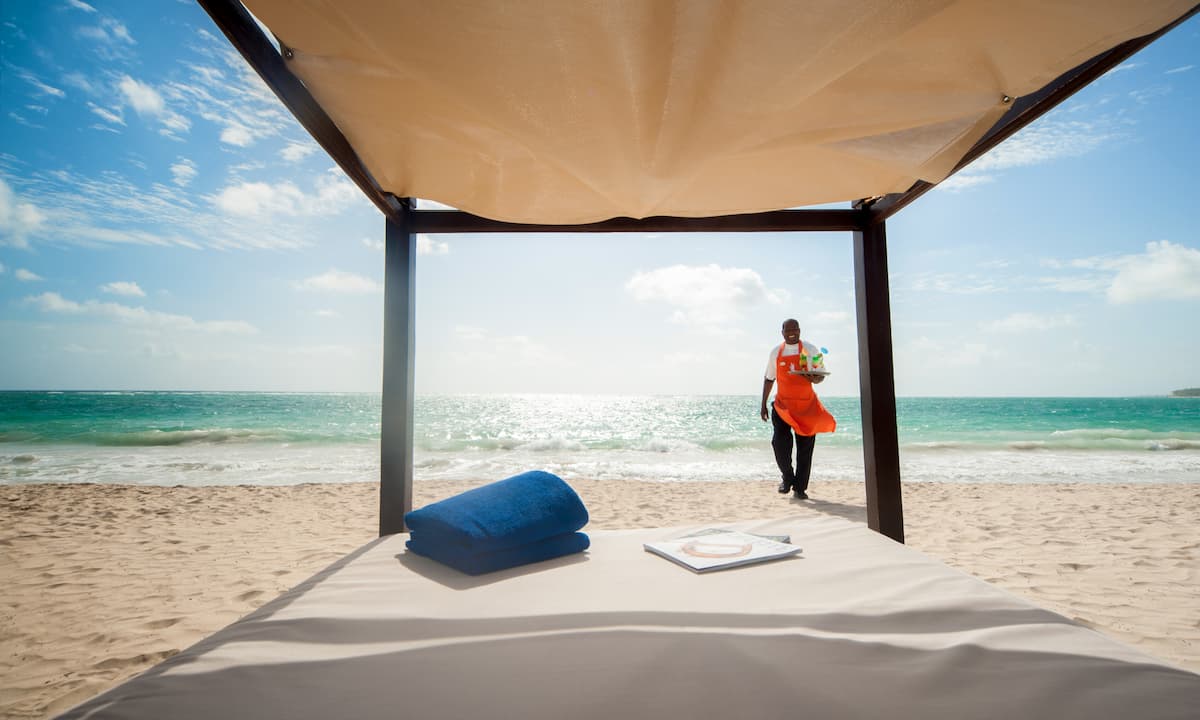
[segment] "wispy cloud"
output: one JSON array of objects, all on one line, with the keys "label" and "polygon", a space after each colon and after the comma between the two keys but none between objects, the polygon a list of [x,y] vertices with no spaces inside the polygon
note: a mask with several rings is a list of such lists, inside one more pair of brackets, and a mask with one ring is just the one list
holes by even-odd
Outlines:
[{"label": "wispy cloud", "polygon": [[145,293],[136,282],[128,281],[115,281],[100,286],[100,290],[106,293],[124,296],[135,297],[144,297]]},{"label": "wispy cloud", "polygon": [[243,321],[197,321],[191,317],[148,310],[143,307],[134,307],[111,302],[89,300],[82,303],[69,300],[54,292],[47,292],[40,295],[25,298],[25,302],[47,313],[100,317],[130,325],[165,330],[176,330],[219,334],[250,335],[258,333],[257,327]]},{"label": "wispy cloud", "polygon": [[189,159],[185,158],[179,158],[176,163],[170,165],[170,171],[173,177],[173,182],[180,187],[187,187],[197,174],[197,168],[195,163]]},{"label": "wispy cloud", "polygon": [[960,192],[977,186],[994,182],[995,178],[991,175],[981,174],[960,173],[951,176],[938,184],[936,189],[951,192]]},{"label": "wispy cloud", "polygon": [[12,69],[16,75],[34,87],[35,91],[35,96],[48,96],[58,98],[64,98],[66,94],[62,89],[52,86],[44,82],[32,72],[28,70],[14,66]]},{"label": "wispy cloud", "polygon": [[378,293],[383,291],[383,286],[374,280],[363,276],[335,269],[331,269],[322,274],[303,279],[295,284],[296,289],[307,291],[317,291],[347,294],[363,294]]},{"label": "wispy cloud", "polygon": [[120,112],[120,106],[113,110],[104,108],[88,100],[87,107],[95,114],[107,122],[114,124],[123,126],[126,124],[124,119]]},{"label": "wispy cloud", "polygon": [[626,291],[637,301],[662,303],[672,308],[671,322],[711,332],[724,333],[730,332],[727,327],[747,309],[760,304],[782,304],[789,296],[785,290],[768,288],[758,273],[749,268],[727,268],[714,264],[703,266],[674,265],[634,274],[625,284]]},{"label": "wispy cloud", "polygon": [[1039,282],[1044,286],[1065,292],[1104,293],[1111,304],[1124,304],[1146,300],[1186,300],[1200,298],[1200,250],[1168,241],[1147,242],[1144,253],[1085,257],[1065,261],[1049,259],[1041,261],[1043,265],[1060,270],[1080,272],[1040,278]]},{"label": "wispy cloud", "polygon": [[922,336],[900,345],[897,349],[897,364],[916,361],[920,366],[931,368],[954,368],[973,367],[982,365],[992,351],[984,343],[970,342],[942,342]]},{"label": "wispy cloud", "polygon": [[916,274],[908,282],[909,289],[913,291],[924,292],[932,291],[953,294],[968,295],[987,294],[1001,292],[1010,289],[1005,283],[999,282],[993,273],[985,276],[972,273],[931,273]]},{"label": "wispy cloud", "polygon": [[1193,64],[1186,65],[1170,69],[1164,72],[1167,74],[1174,74],[1186,72],[1191,70],[1197,67]]},{"label": "wispy cloud", "polygon": [[20,268],[15,271],[14,276],[17,280],[24,282],[35,282],[42,281],[44,278],[24,268]]},{"label": "wispy cloud", "polygon": [[495,357],[522,366],[558,364],[565,364],[568,360],[544,343],[526,335],[510,335],[494,334],[483,328],[472,326],[459,325],[454,328],[455,336],[459,343],[472,346],[485,345],[493,350]]},{"label": "wispy cloud", "polygon": [[1130,71],[1144,66],[1145,62],[1126,62],[1128,63],[1123,63],[1105,72],[1101,77],[1109,77],[1121,73]]},{"label": "wispy cloud", "polygon": [[979,326],[986,332],[1019,334],[1034,331],[1043,331],[1070,326],[1076,324],[1076,318],[1069,314],[1041,314],[1022,312],[1011,314],[999,320],[983,323]]},{"label": "wispy cloud", "polygon": [[95,13],[98,11],[94,7],[80,0],[67,0],[68,6],[89,13]]},{"label": "wispy cloud", "polygon": [[122,46],[135,45],[136,42],[124,24],[112,17],[102,16],[96,25],[83,26],[77,30],[79,36],[93,40],[107,46]]},{"label": "wispy cloud", "polygon": [[1058,119],[1049,119],[1034,123],[984,155],[969,166],[973,172],[1001,170],[1038,164],[1062,158],[1080,156],[1121,135],[1117,128],[1106,120],[1086,121]]}]

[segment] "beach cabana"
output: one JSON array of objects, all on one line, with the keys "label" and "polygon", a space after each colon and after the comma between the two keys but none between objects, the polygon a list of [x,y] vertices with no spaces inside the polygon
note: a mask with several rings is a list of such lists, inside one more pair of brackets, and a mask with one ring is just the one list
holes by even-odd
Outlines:
[{"label": "beach cabana", "polygon": [[[886,219],[1195,12],[1191,0],[996,3],[983,0],[928,0],[909,4],[870,0],[831,4],[773,0],[749,2],[613,0],[585,3],[551,1],[399,3],[359,0],[329,3],[312,0],[199,0],[224,34],[387,219],[380,533],[402,532],[412,486],[415,235],[419,233],[846,231],[853,237],[868,526],[902,543],[903,534],[887,266]],[[461,211],[415,209],[414,197],[433,200]],[[795,209],[845,202],[846,209]]]},{"label": "beach cabana", "polygon": [[[142,676],[70,711],[68,717],[782,717],[1192,717],[1200,702],[1200,677],[1158,661],[902,546],[903,533],[888,291],[886,221],[896,212],[1200,9],[1190,0],[840,2],[639,0],[555,1],[199,0],[224,34],[386,218],[386,268],[380,538],[285,595]],[[853,235],[868,524],[876,534],[835,517],[743,523],[743,530],[791,534],[805,558],[708,576],[693,575],[641,551],[641,544],[679,529],[596,532],[590,554],[472,579],[403,552],[402,534],[412,491],[415,236],[419,233],[560,232],[846,231]],[[459,210],[417,209],[417,197]]]}]

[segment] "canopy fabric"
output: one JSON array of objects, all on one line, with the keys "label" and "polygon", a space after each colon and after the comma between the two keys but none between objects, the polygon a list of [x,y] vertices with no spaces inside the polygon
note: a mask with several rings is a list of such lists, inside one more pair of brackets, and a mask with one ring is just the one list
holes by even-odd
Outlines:
[{"label": "canopy fabric", "polygon": [[699,0],[440,0],[436,2],[389,2],[385,0],[245,0],[245,5],[292,51],[288,66],[335,122],[383,189],[396,195],[431,199],[496,220],[549,224],[585,223],[616,217],[723,215],[797,207],[905,192],[915,181],[940,182],[1018,97],[1039,90],[1063,73],[1129,39],[1152,33],[1190,11],[1194,0],[909,0],[755,0],[722,2]]}]

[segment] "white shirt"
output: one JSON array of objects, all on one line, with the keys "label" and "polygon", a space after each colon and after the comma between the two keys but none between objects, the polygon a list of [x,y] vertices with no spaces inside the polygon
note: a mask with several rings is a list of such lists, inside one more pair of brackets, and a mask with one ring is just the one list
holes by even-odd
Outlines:
[{"label": "white shirt", "polygon": [[[776,381],[776,362],[781,346],[783,349],[783,356],[790,356],[799,354],[802,344],[792,345],[782,343],[772,348],[768,359],[764,376],[766,380],[772,381]],[[808,342],[802,341],[805,353],[810,358],[819,352],[816,346]]]}]

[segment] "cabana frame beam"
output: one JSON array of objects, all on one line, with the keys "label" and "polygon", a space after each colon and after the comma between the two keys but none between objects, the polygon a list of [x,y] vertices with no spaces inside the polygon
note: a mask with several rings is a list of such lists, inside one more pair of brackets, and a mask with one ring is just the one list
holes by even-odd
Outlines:
[{"label": "cabana frame beam", "polygon": [[681,217],[659,216],[644,218],[617,218],[588,224],[572,225],[550,225],[513,223],[498,221],[459,211],[433,210],[418,210],[414,212],[414,233],[586,233],[649,232],[774,232],[801,231],[852,231],[865,227],[871,221],[869,212],[859,209],[842,209],[812,210],[798,209],[734,215],[699,217]]},{"label": "cabana frame beam", "polygon": [[404,516],[412,507],[413,473],[415,348],[415,281],[416,235],[412,226],[412,200],[405,198],[399,204],[399,216],[385,218],[385,272],[380,459],[381,463],[379,531],[381,536],[405,531]]}]

